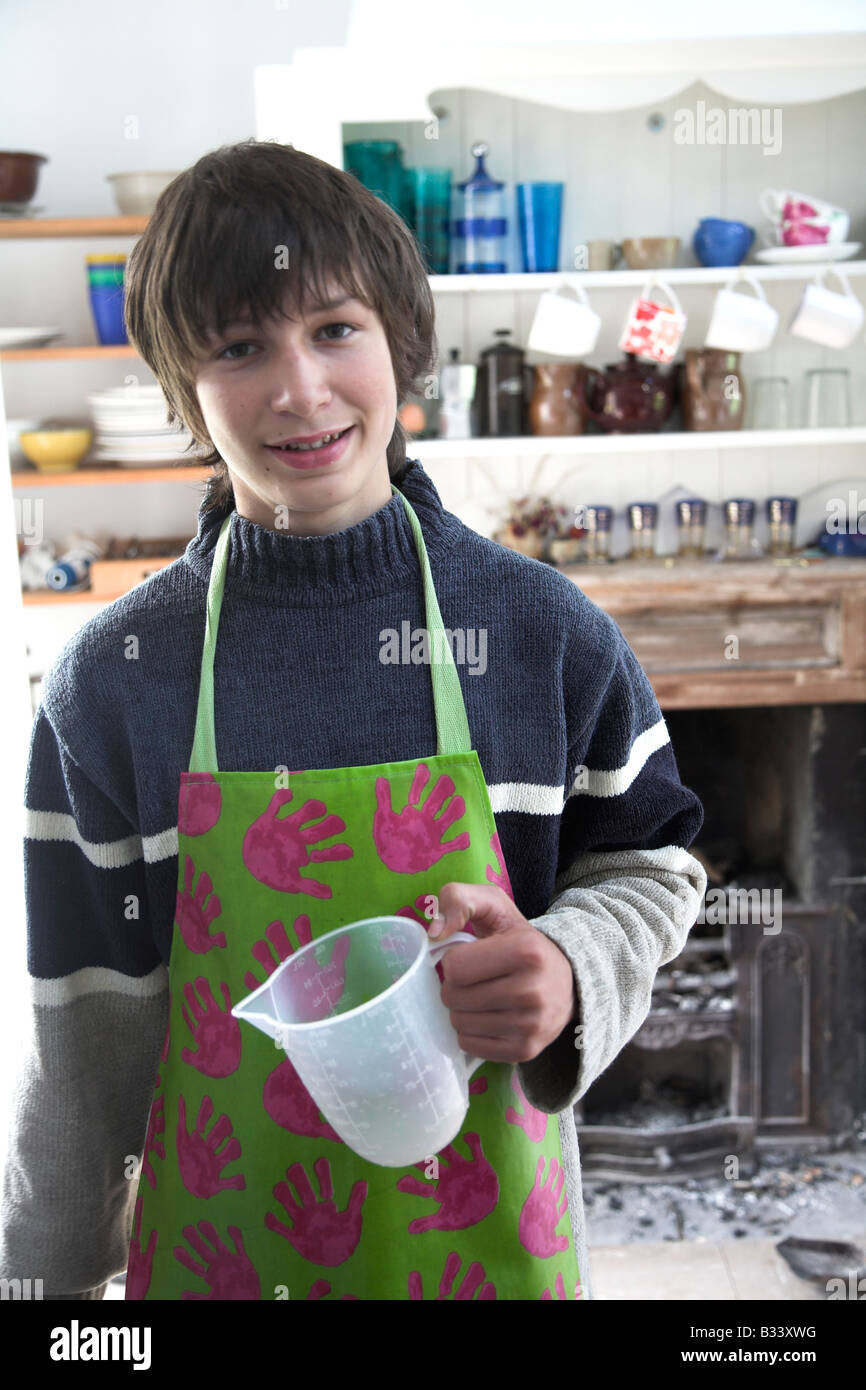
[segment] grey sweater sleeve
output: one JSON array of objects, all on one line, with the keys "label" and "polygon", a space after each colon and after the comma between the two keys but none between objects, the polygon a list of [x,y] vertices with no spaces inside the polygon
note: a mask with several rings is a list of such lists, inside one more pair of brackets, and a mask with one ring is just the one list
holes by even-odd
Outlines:
[{"label": "grey sweater sleeve", "polygon": [[532,922],[562,950],[572,964],[578,1000],[577,1015],[539,1056],[518,1066],[518,1079],[531,1105],[550,1114],[572,1107],[635,1034],[649,1013],[653,980],[659,967],[678,956],[696,919],[706,885],[706,874],[700,863],[682,847],[670,846],[659,849],[634,849],[581,855],[556,881],[557,896],[545,914]]},{"label": "grey sweater sleeve", "polygon": [[34,721],[26,791],[25,891],[31,1007],[27,1042],[12,1098],[11,1126],[5,1142],[0,1213],[0,1278],[39,1281],[43,1299],[93,1300],[103,1298],[109,1279],[126,1268],[138,1175],[153,1090],[168,1018],[168,974],[162,962],[153,965],[147,913],[129,921],[124,906],[132,893],[146,905],[141,839],[107,794],[86,776],[63,742],[43,707]]}]

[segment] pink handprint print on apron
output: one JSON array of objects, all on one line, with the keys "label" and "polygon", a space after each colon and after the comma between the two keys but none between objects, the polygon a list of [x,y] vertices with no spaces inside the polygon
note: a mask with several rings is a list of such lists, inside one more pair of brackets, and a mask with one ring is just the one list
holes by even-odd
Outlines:
[{"label": "pink handprint print on apron", "polygon": [[[437,1213],[409,1222],[408,1231],[413,1234],[431,1230],[454,1230],[467,1228],[483,1220],[496,1206],[499,1195],[499,1183],[496,1173],[484,1156],[480,1136],[476,1133],[467,1133],[462,1136],[472,1155],[472,1159],[466,1159],[450,1143],[438,1154],[440,1171],[434,1187],[430,1182],[407,1176],[400,1178],[396,1186],[402,1192],[435,1200],[440,1204]],[[424,1162],[413,1165],[425,1172]]]},{"label": "pink handprint print on apron", "polygon": [[210,1221],[199,1221],[197,1228],[191,1225],[183,1227],[183,1236],[198,1255],[202,1263],[197,1265],[183,1246],[176,1246],[173,1253],[177,1261],[210,1286],[211,1293],[184,1291],[180,1296],[186,1300],[260,1300],[261,1288],[259,1277],[245,1249],[242,1234],[238,1226],[228,1225],[228,1234],[234,1246],[233,1252],[217,1233],[215,1226]]},{"label": "pink handprint print on apron", "polygon": [[225,1189],[244,1190],[246,1183],[242,1173],[223,1178],[221,1170],[241,1156],[241,1144],[233,1134],[232,1122],[226,1114],[220,1114],[207,1135],[205,1130],[214,1112],[213,1102],[208,1095],[202,1099],[195,1127],[191,1132],[187,1129],[185,1100],[182,1094],[178,1099],[177,1151],[180,1173],[185,1189],[195,1197],[208,1198]]},{"label": "pink handprint print on apron", "polygon": [[221,1009],[206,978],[200,977],[195,980],[195,985],[186,982],[183,991],[186,1004],[181,1006],[182,1015],[196,1043],[196,1050],[186,1048],[182,1050],[182,1060],[211,1077],[225,1077],[233,1073],[240,1063],[241,1049],[241,1037],[239,1023],[231,1014],[231,998],[228,984],[222,983],[221,988],[225,1003],[225,1010]]},{"label": "pink handprint print on apron", "polygon": [[189,772],[182,783],[178,804],[178,833],[187,836],[197,836],[205,834],[217,824],[222,806],[222,794],[219,784],[210,772]]},{"label": "pink handprint print on apron", "polygon": [[[430,778],[429,768],[422,761],[415,769],[407,804],[399,813],[393,810],[391,796],[391,782],[381,775],[376,780],[376,810],[373,822],[373,840],[382,863],[393,872],[413,874],[427,870],[447,854],[470,848],[470,834],[465,832],[450,841],[442,842],[443,834],[466,813],[463,796],[455,795],[455,784],[448,774],[439,775],[422,808],[421,795]],[[447,800],[453,796],[451,803],[439,820],[435,819]]]},{"label": "pink handprint print on apron", "polygon": [[200,871],[197,888],[193,891],[195,868],[192,858],[188,853],[185,857],[185,869],[184,890],[176,893],[176,913],[175,920],[185,944],[190,951],[203,954],[214,948],[226,948],[226,937],[224,932],[211,932],[212,923],[221,913],[220,899],[213,890],[212,880],[206,871]]},{"label": "pink handprint print on apron", "polygon": [[[287,1181],[279,1182],[274,1189],[274,1196],[283,1206],[292,1224],[288,1226],[280,1222],[272,1212],[265,1213],[265,1224],[268,1229],[282,1236],[306,1259],[315,1264],[332,1267],[344,1263],[354,1251],[361,1237],[362,1211],[369,1184],[361,1179],[353,1185],[347,1207],[341,1211],[336,1207],[330,1163],[325,1158],[318,1158],[313,1165],[319,1182],[321,1197],[315,1198],[308,1174],[301,1163],[292,1164],[286,1171]],[[289,1182],[296,1188],[299,1201],[291,1194]]]},{"label": "pink handprint print on apron", "polygon": [[[472,1301],[477,1291],[479,1300],[491,1301],[496,1299],[496,1290],[494,1284],[486,1279],[484,1266],[478,1260],[471,1263],[458,1288],[454,1291],[454,1283],[463,1262],[457,1252],[453,1251],[448,1254],[439,1284],[439,1291],[435,1298],[435,1302],[450,1299]],[[421,1271],[414,1270],[409,1273],[408,1283],[409,1297],[411,1301],[423,1300],[423,1283]]]},{"label": "pink handprint print on apron", "polygon": [[[542,1157],[538,1157],[535,1183],[524,1203],[519,1220],[519,1236],[521,1243],[531,1254],[544,1258],[568,1249],[569,1241],[567,1235],[557,1236],[555,1228],[567,1211],[567,1195],[562,1192],[565,1174],[554,1157],[549,1160],[550,1168],[546,1182],[541,1182],[546,1160]],[[558,1206],[561,1193],[563,1202]]]},{"label": "pink handprint print on apron", "polygon": [[[327,815],[325,803],[319,800],[307,800],[300,809],[280,818],[277,813],[294,798],[292,791],[287,788],[275,792],[265,812],[254,821],[244,836],[242,854],[244,864],[258,881],[282,892],[303,893],[316,898],[330,898],[333,890],[327,885],[300,877],[300,870],[315,862],[345,860],[353,857],[352,846],[345,844],[312,850],[311,846],[346,830],[345,822],[336,815]],[[324,816],[316,826],[305,824]]]}]

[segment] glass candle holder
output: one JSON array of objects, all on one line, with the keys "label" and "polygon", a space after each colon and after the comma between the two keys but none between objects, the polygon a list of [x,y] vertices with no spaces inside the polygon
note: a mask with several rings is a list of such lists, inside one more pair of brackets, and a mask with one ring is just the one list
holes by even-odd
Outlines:
[{"label": "glass candle holder", "polygon": [[684,559],[703,557],[706,516],[706,503],[701,499],[684,499],[677,503],[678,556]]},{"label": "glass candle holder", "polygon": [[584,540],[584,548],[585,558],[588,563],[605,564],[610,560],[610,536],[612,517],[612,509],[607,506],[592,505],[586,507],[586,532]]},{"label": "glass candle holder", "polygon": [[750,499],[728,499],[724,505],[726,533],[722,556],[724,560],[738,561],[755,559],[760,552],[753,537],[753,530],[755,503]]},{"label": "glass candle holder", "polygon": [[768,554],[775,557],[788,557],[794,552],[794,529],[797,511],[797,500],[790,497],[773,497],[767,500],[767,518],[769,529]]},{"label": "glass candle holder", "polygon": [[634,503],[629,505],[628,512],[631,540],[629,559],[639,561],[653,560],[655,556],[658,509],[656,504],[648,503]]}]

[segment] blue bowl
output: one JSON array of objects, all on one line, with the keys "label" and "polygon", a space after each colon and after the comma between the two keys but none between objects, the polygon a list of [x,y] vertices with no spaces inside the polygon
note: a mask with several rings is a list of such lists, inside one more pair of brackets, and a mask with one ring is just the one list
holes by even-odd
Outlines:
[{"label": "blue bowl", "polygon": [[866,557],[866,535],[855,532],[837,533],[832,534],[824,532],[819,539],[818,544],[821,550],[830,555],[840,557]]},{"label": "blue bowl", "polygon": [[755,237],[755,229],[741,222],[717,218],[705,218],[700,220],[692,241],[693,251],[702,265],[709,267],[734,266],[740,265],[751,247]]}]

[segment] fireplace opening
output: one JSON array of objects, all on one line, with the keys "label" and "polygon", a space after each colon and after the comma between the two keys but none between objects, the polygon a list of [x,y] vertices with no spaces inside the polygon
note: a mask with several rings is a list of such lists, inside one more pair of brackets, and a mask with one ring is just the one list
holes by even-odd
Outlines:
[{"label": "fireplace opening", "polygon": [[638,1032],[575,1106],[584,1169],[591,1175],[662,1180],[718,1172],[726,1154],[736,1153],[744,1174],[752,1170],[760,1147],[790,1143],[837,1144],[853,1132],[866,1101],[866,705],[839,705],[667,711],[666,719],[682,780],[699,795],[704,807],[704,825],[691,849],[707,868],[708,886],[701,912],[678,959],[661,966],[654,982],[650,1012]]},{"label": "fireplace opening", "polygon": [[730,1050],[723,1039],[707,1039],[705,1046],[699,1049],[682,1042],[668,1050],[648,1052],[636,1067],[633,1059],[622,1052],[592,1087],[592,1103],[584,1109],[584,1122],[602,1126],[618,1125],[660,1131],[686,1124],[695,1124],[729,1115]]}]

